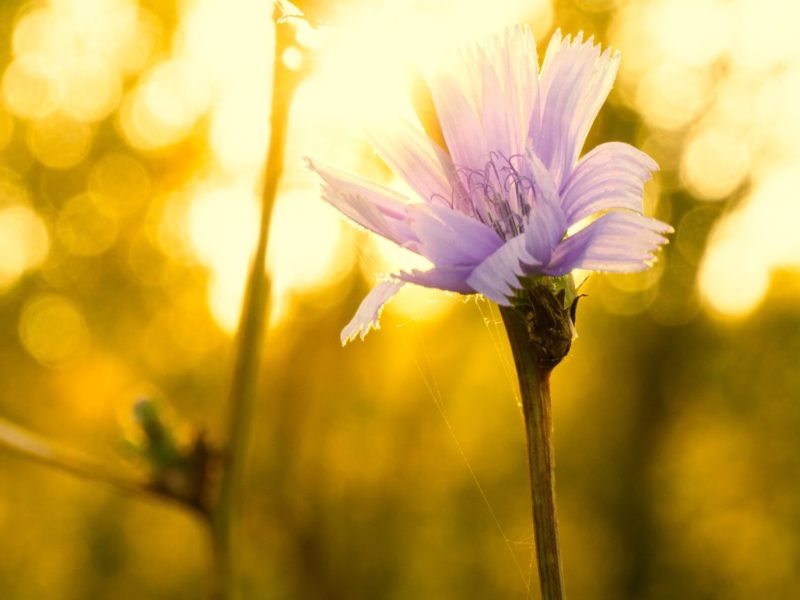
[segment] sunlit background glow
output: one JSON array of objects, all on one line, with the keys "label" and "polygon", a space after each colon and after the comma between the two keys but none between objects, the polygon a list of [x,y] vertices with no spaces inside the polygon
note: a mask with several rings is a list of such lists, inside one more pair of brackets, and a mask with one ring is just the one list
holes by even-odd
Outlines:
[{"label": "sunlit background glow", "polygon": [[611,41],[624,53],[618,87],[621,97],[640,112],[653,131],[650,147],[658,157],[679,156],[680,182],[700,201],[719,201],[742,189],[744,194],[735,210],[721,220],[703,261],[698,284],[708,307],[725,316],[744,316],[758,306],[769,289],[770,274],[777,269],[800,267],[800,248],[794,224],[798,222],[797,179],[791,174],[800,172],[800,67],[800,49],[793,26],[800,17],[800,5],[779,0],[764,3],[751,0],[705,0],[699,1],[650,0],[628,3],[613,22]]},{"label": "sunlit background glow", "polygon": [[[407,285],[382,314],[382,333],[341,350],[337,335],[369,288],[389,271],[427,267],[427,261],[353,225],[323,201],[302,157],[311,156],[386,185],[416,202],[413,191],[383,164],[366,142],[365,129],[390,129],[420,98],[419,76],[447,62],[457,47],[521,21],[532,27],[541,55],[553,30],[585,34],[622,52],[620,76],[590,135],[589,144],[621,139],[649,152],[662,168],[645,187],[645,209],[677,230],[652,270],[630,276],[580,274],[579,340],[554,380],[563,536],[575,598],[645,600],[655,597],[778,598],[797,588],[796,490],[781,482],[797,467],[797,308],[800,304],[800,42],[800,4],[785,0],[296,0],[311,19],[286,18],[295,41],[278,59],[301,81],[291,100],[283,171],[269,229],[268,269],[272,290],[263,397],[253,418],[262,434],[253,441],[252,522],[247,523],[254,597],[293,598],[374,597],[376,586],[397,598],[522,598],[531,557],[529,509],[513,376],[496,310],[487,302]],[[0,412],[60,441],[119,459],[119,422],[130,422],[130,404],[141,395],[166,401],[186,431],[202,429],[216,439],[248,268],[258,236],[263,171],[269,139],[275,31],[271,0],[6,0],[0,8],[0,278]],[[4,479],[0,500],[0,596],[18,598],[198,598],[205,549],[195,526],[63,480],[23,470],[0,455]]]}]

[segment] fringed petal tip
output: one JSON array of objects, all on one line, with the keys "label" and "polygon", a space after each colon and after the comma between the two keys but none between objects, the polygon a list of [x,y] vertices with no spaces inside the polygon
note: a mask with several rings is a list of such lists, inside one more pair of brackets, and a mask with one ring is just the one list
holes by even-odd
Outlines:
[{"label": "fringed petal tip", "polygon": [[628,217],[632,222],[637,223],[637,222],[644,228],[661,235],[661,244],[665,244],[670,241],[664,236],[675,233],[674,228],[669,224],[652,217],[636,214],[631,217],[630,215],[630,211],[618,211],[624,215],[629,215]]},{"label": "fringed petal tip", "polygon": [[[668,224],[654,219],[658,225],[659,228],[654,228],[654,230],[663,235],[670,235],[675,233],[674,228]],[[663,244],[669,243],[669,239],[665,238]]]},{"label": "fringed petal tip", "polygon": [[590,48],[595,48],[608,54],[607,58],[613,59],[620,54],[619,50],[607,45],[604,50],[602,44],[599,40],[596,43],[594,33],[584,40],[585,32],[581,29],[575,35],[571,34],[563,35],[560,26],[554,32],[549,43],[555,46],[563,44],[564,49],[581,47]]},{"label": "fringed petal tip", "polygon": [[342,330],[340,336],[342,347],[352,341],[358,336],[363,340],[370,330],[380,328],[379,320],[383,307],[403,286],[405,282],[394,279],[390,279],[377,284],[367,295],[361,303],[352,319]]},{"label": "fringed petal tip", "polygon": [[325,179],[324,171],[324,165],[319,165],[317,161],[308,156],[302,156],[301,159],[305,168],[314,173],[318,176],[323,180]]},{"label": "fringed petal tip", "polygon": [[380,324],[378,320],[366,324],[356,323],[355,316],[351,322],[340,332],[340,341],[343,348],[358,337],[363,341],[367,334],[372,330],[376,330],[380,329]]},{"label": "fringed petal tip", "polygon": [[619,53],[612,53],[610,49],[604,49],[591,38],[585,42],[582,34],[563,37],[558,30],[552,37],[545,54],[540,73],[541,109],[532,115],[529,130],[529,134],[540,157],[552,174],[559,186],[573,169],[590,128],[610,91],[619,66]]}]

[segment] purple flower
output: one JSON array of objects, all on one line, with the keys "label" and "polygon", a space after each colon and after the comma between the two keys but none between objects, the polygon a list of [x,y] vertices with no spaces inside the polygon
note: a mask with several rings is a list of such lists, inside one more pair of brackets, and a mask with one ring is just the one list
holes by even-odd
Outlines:
[{"label": "purple flower", "polygon": [[613,272],[633,272],[648,269],[671,226],[642,215],[643,185],[659,167],[648,155],[625,143],[603,143],[578,159],[586,136],[611,88],[618,68],[619,56],[579,37],[573,40],[557,32],[550,41],[539,73],[534,38],[527,27],[516,27],[462,53],[454,70],[439,72],[428,80],[446,146],[443,150],[417,126],[403,122],[391,136],[369,136],[376,153],[420,196],[414,201],[364,179],[308,159],[308,166],[323,179],[322,197],[360,225],[424,257],[434,265],[430,270],[393,273],[369,293],[341,335],[343,344],[377,325],[380,309],[406,282],[467,294],[479,293],[502,305],[510,305],[523,277],[561,277],[576,269]]}]

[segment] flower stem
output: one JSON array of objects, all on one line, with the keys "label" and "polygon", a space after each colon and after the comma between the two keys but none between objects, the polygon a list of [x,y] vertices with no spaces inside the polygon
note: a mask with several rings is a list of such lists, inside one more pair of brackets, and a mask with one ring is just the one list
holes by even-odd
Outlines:
[{"label": "flower stem", "polygon": [[252,411],[258,388],[258,377],[265,337],[270,287],[266,269],[266,260],[270,222],[279,180],[283,169],[287,119],[291,99],[300,75],[287,69],[282,60],[283,52],[293,41],[293,32],[289,26],[276,22],[281,10],[275,7],[275,45],[274,49],[269,148],[263,173],[261,200],[261,218],[257,246],[250,268],[236,340],[236,354],[228,403],[228,413],[218,500],[212,513],[211,538],[215,574],[212,595],[216,599],[234,600],[240,596],[236,568],[235,543],[238,539],[236,527],[240,510],[241,490]]},{"label": "flower stem", "polygon": [[526,430],[534,530],[542,600],[564,600],[565,596],[559,545],[555,499],[554,458],[552,435],[552,422],[549,378],[552,366],[543,365],[538,354],[537,344],[532,342],[529,322],[525,313],[515,308],[501,307],[501,313],[508,336],[517,371]]}]

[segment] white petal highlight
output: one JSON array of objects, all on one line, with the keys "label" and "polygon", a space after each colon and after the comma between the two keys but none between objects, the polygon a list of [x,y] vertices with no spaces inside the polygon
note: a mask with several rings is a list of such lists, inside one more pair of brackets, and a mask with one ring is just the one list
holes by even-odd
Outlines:
[{"label": "white petal highlight", "polygon": [[370,330],[379,328],[379,317],[383,307],[404,285],[404,281],[390,280],[377,284],[362,301],[352,319],[343,329],[340,336],[342,346],[359,336],[362,340]]}]

